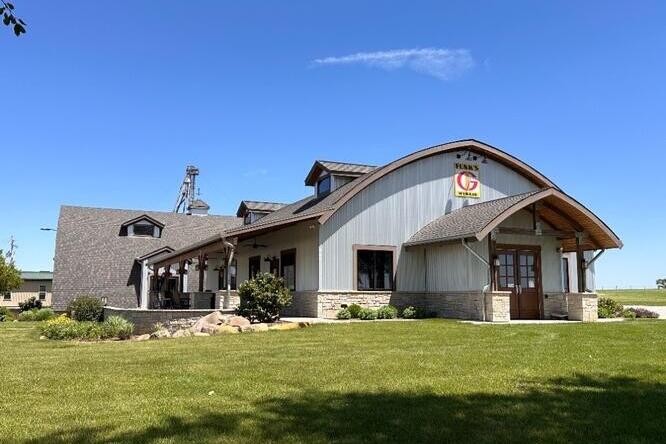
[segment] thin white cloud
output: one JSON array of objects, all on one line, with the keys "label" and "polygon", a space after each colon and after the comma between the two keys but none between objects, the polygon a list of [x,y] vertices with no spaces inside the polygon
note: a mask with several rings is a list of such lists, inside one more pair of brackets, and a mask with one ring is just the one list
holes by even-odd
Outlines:
[{"label": "thin white cloud", "polygon": [[258,168],[260,169],[249,170],[243,173],[244,178],[245,177],[253,177],[264,176],[268,174],[268,170],[266,169]]},{"label": "thin white cloud", "polygon": [[361,64],[386,70],[394,70],[402,68],[410,69],[416,72],[432,76],[442,80],[450,80],[458,77],[473,67],[475,63],[470,51],[465,49],[425,48],[401,49],[373,52],[363,52],[344,56],[315,59],[312,64],[319,66]]}]

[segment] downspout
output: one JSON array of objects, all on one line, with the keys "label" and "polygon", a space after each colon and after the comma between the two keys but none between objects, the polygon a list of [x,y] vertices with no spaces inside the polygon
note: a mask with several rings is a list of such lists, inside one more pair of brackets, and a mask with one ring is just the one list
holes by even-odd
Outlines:
[{"label": "downspout", "polygon": [[[230,277],[230,267],[233,260],[235,249],[234,245],[223,238],[224,245],[228,247],[230,251],[226,266],[226,297],[227,304],[228,306],[231,300]],[[225,304],[223,302],[223,309]]]},{"label": "downspout", "polygon": [[488,271],[488,282],[483,288],[482,292],[483,296],[482,311],[483,322],[487,321],[486,310],[486,301],[487,293],[490,288],[491,276],[491,267],[489,262],[487,261],[470,247],[467,243],[463,237],[462,241],[462,245],[476,258],[480,261],[487,267]]}]

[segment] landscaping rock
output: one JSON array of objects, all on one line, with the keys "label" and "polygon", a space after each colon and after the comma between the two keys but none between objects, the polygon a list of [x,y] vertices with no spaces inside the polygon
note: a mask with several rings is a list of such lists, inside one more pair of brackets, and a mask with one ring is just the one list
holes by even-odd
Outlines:
[{"label": "landscaping rock", "polygon": [[206,337],[210,336],[210,334],[205,332],[195,332],[194,335],[196,337]]},{"label": "landscaping rock", "polygon": [[293,330],[302,328],[300,324],[301,323],[296,323],[290,322],[288,323],[283,323],[277,324],[277,330]]},{"label": "landscaping rock", "polygon": [[249,327],[249,331],[256,332],[264,332],[269,330],[268,325],[264,323],[260,323],[258,324],[254,324]]},{"label": "landscaping rock", "polygon": [[150,339],[151,337],[151,335],[149,334],[142,334],[144,335],[139,335],[134,337],[133,339],[136,341],[145,341]]},{"label": "landscaping rock", "polygon": [[249,320],[243,317],[239,316],[233,316],[228,319],[227,324],[233,327],[246,327],[251,325],[249,324],[251,324]]},{"label": "landscaping rock", "polygon": [[47,338],[47,337],[42,335],[42,336],[39,337],[40,340],[46,340]]},{"label": "landscaping rock", "polygon": [[172,337],[170,333],[167,329],[163,328],[162,328],[150,334],[150,338],[153,339],[160,339]]},{"label": "landscaping rock", "polygon": [[175,331],[172,335],[172,338],[176,338],[187,337],[192,336],[192,332],[188,329],[183,329]]},{"label": "landscaping rock", "polygon": [[240,328],[229,325],[222,325],[217,327],[216,332],[218,334],[235,334],[240,333]]},{"label": "landscaping rock", "polygon": [[223,315],[220,312],[216,311],[199,319],[191,328],[191,331],[195,333],[200,332],[210,333],[214,333],[217,327],[218,326],[224,324],[228,319]]}]

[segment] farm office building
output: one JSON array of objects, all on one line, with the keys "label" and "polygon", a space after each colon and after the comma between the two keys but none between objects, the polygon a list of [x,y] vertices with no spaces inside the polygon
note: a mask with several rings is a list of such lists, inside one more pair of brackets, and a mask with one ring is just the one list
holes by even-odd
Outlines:
[{"label": "farm office building", "polygon": [[513,319],[545,319],[564,316],[587,321],[596,319],[593,263],[605,249],[622,247],[620,239],[596,216],[535,169],[500,150],[472,139],[430,147],[380,167],[317,160],[304,181],[313,188],[312,195],[290,204],[243,201],[237,214],[240,224],[219,228],[215,235],[183,247],[142,257],[140,290],[135,304],[150,310],[160,299],[179,299],[177,293],[186,293],[181,282],[168,288],[163,282],[175,279],[180,282],[197,278],[198,290],[184,299],[201,297],[197,293],[212,294],[215,307],[233,307],[237,302],[234,286],[261,271],[282,275],[295,296],[286,314],[332,318],[338,310],[352,303],[375,307],[391,303],[400,307],[414,305],[443,317],[497,321]]}]

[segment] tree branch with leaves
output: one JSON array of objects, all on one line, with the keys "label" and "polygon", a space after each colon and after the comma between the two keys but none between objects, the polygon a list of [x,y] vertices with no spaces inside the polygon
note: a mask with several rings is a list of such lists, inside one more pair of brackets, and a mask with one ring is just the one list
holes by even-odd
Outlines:
[{"label": "tree branch with leaves", "polygon": [[4,0],[0,0],[0,14],[2,17],[4,25],[8,26],[12,26],[14,32],[17,37],[22,34],[26,33],[26,23],[20,18],[16,16],[14,12],[15,8],[13,4]]},{"label": "tree branch with leaves", "polygon": [[0,295],[16,289],[20,287],[22,283],[20,272],[15,266],[12,261],[7,260],[5,255],[0,249]]}]

